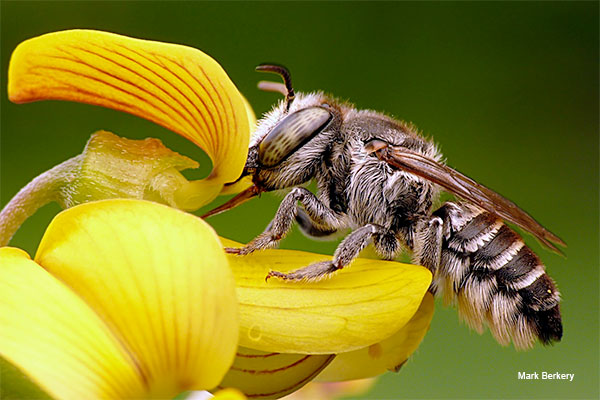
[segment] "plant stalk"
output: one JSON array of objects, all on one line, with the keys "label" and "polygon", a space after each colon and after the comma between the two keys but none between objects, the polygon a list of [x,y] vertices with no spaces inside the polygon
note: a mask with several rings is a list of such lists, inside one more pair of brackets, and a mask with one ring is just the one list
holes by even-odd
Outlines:
[{"label": "plant stalk", "polygon": [[17,193],[0,212],[0,246],[6,246],[24,221],[36,212],[41,207],[53,201],[58,201],[60,194],[60,189],[66,186],[76,178],[76,174],[83,160],[83,155],[78,155],[37,176]]}]

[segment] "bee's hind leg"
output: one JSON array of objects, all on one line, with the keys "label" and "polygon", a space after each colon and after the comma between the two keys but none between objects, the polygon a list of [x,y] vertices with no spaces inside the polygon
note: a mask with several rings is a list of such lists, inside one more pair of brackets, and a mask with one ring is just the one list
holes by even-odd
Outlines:
[{"label": "bee's hind leg", "polygon": [[437,216],[432,216],[419,220],[415,225],[413,253],[413,260],[416,264],[424,266],[434,273],[440,265],[442,248],[443,234],[443,220]]},{"label": "bee's hind leg", "polygon": [[354,231],[343,240],[335,251],[332,261],[326,261],[315,263],[305,267],[286,273],[275,271],[270,271],[266,278],[275,277],[288,281],[317,281],[344,267],[348,266],[369,243],[375,238],[382,237],[386,237],[387,230],[378,225],[372,224],[368,224]]},{"label": "bee's hind leg", "polygon": [[276,247],[280,240],[284,238],[289,231],[294,221],[298,215],[297,203],[300,202],[304,206],[306,213],[301,214],[301,218],[306,216],[310,218],[313,224],[325,232],[329,231],[334,232],[339,224],[339,216],[332,210],[325,205],[311,192],[307,189],[302,187],[296,187],[286,195],[284,199],[281,203],[275,216],[264,232],[259,235],[245,246],[241,248],[225,248],[226,252],[234,254],[244,255],[249,254],[257,250],[261,250],[269,248]]}]

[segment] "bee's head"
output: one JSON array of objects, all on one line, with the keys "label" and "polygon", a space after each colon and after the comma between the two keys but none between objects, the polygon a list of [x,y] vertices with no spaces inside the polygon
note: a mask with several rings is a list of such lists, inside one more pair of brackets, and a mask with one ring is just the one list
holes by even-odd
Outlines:
[{"label": "bee's head", "polygon": [[286,99],[277,104],[259,120],[251,141],[247,164],[243,175],[253,175],[257,170],[275,168],[314,137],[331,125],[332,120],[339,113],[330,105],[335,103],[330,97],[319,92],[306,94],[300,93],[296,94],[292,86],[291,75],[287,68],[274,64],[262,64],[256,67],[257,71],[274,73],[281,76],[284,83],[265,81],[259,82],[258,87],[262,90],[281,93]]},{"label": "bee's head", "polygon": [[284,83],[265,81],[259,82],[259,89],[280,93],[285,96],[285,100],[276,105],[259,120],[251,141],[246,164],[240,177],[235,183],[248,176],[252,176],[255,185],[220,207],[206,215],[212,215],[233,207],[261,192],[266,190],[255,178],[264,170],[270,171],[277,170],[282,165],[291,163],[297,157],[297,153],[310,141],[325,130],[341,124],[341,110],[336,100],[320,92],[296,95],[292,86],[290,73],[285,67],[273,64],[262,64],[255,68],[259,71],[275,73],[281,76]]}]

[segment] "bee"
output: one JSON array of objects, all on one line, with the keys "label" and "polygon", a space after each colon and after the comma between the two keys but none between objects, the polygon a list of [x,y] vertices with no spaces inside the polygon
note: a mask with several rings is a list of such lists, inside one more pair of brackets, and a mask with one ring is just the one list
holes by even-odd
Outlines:
[{"label": "bee", "polygon": [[[562,240],[547,230],[512,202],[446,165],[438,148],[412,125],[377,112],[357,109],[352,105],[320,92],[304,94],[294,92],[289,71],[279,65],[259,65],[256,70],[280,74],[284,83],[260,82],[259,89],[282,92],[285,98],[259,121],[250,144],[247,161],[241,177],[251,176],[253,185],[226,203],[205,215],[210,216],[235,206],[262,192],[289,189],[267,229],[242,248],[226,250],[241,255],[276,246],[286,235],[295,221],[306,235],[317,238],[329,237],[339,231],[352,230],[339,244],[331,261],[320,262],[286,273],[272,270],[267,276],[289,281],[312,281],[321,279],[349,265],[367,245],[373,244],[375,251],[384,259],[392,260],[404,251],[410,251],[414,263],[427,267],[434,274],[430,291],[457,307],[460,315],[470,327],[481,333],[487,325],[498,342],[505,345],[512,341],[516,348],[529,348],[538,340],[547,345],[562,338],[562,326],[559,304],[560,294],[539,258],[504,221],[512,223],[533,235],[549,249],[560,252],[555,245],[566,246]],[[447,202],[434,210],[433,206],[443,189],[459,199]],[[316,195],[301,185],[313,180],[318,184]]]}]

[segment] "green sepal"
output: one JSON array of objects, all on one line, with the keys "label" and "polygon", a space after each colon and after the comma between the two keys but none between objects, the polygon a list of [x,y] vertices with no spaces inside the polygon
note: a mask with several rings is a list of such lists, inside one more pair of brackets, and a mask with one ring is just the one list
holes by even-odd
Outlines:
[{"label": "green sepal", "polygon": [[79,171],[75,172],[75,179],[60,189],[59,202],[64,209],[87,201],[114,198],[130,198],[150,200],[176,207],[174,194],[180,187],[189,182],[178,172],[190,168],[198,168],[198,163],[167,148],[158,139],[132,140],[123,138],[106,131],[100,131],[93,134],[85,147]]},{"label": "green sepal", "polygon": [[185,169],[198,167],[198,163],[167,148],[157,139],[133,140],[125,139],[106,131],[99,131],[92,135],[82,154],[72,158],[39,175],[19,191],[0,212],[0,246],[6,246],[14,234],[26,219],[47,203],[55,201],[64,209],[91,201],[120,198],[147,200],[164,204],[180,209],[193,210],[202,205],[202,201],[190,202],[196,198],[203,200],[207,194],[216,196],[223,185],[211,187],[211,180],[189,181],[179,172]]},{"label": "green sepal", "polygon": [[23,399],[40,400],[52,400],[53,398],[19,368],[3,357],[0,356],[0,399],[7,400],[19,400]]}]

